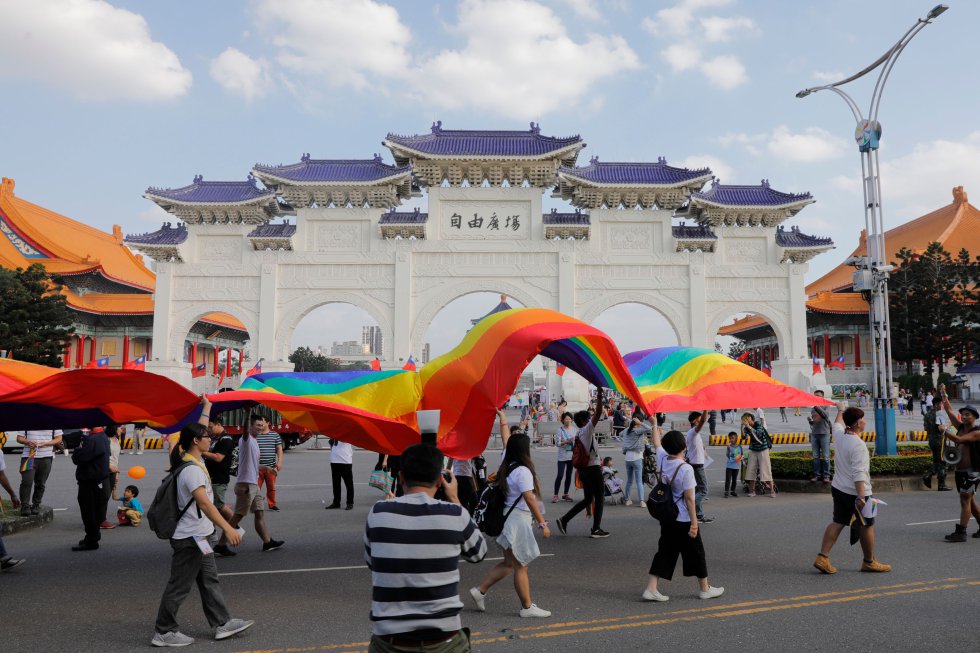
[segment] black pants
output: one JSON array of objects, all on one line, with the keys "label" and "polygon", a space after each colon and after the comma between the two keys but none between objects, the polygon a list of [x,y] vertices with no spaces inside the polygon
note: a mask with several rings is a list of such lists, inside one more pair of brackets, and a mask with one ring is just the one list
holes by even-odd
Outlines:
[{"label": "black pants", "polygon": [[736,491],[740,469],[734,469],[726,468],[725,491],[734,494]]},{"label": "black pants", "polygon": [[600,529],[604,503],[604,491],[600,466],[591,466],[579,471],[579,476],[584,492],[584,498],[573,506],[561,519],[566,524],[580,512],[593,503],[593,530]]},{"label": "black pants", "polygon": [[945,481],[947,473],[947,466],[945,462],[941,457],[941,444],[934,446],[930,443],[930,447],[932,455],[932,465],[927,475],[928,476],[936,475],[940,486],[945,486]]},{"label": "black pants", "polygon": [[39,507],[43,499],[47,480],[50,473],[54,457],[47,457],[35,458],[31,469],[21,472],[21,480],[19,488],[19,495],[22,512],[29,511],[31,506]]},{"label": "black pants", "polygon": [[649,574],[671,581],[676,564],[679,555],[682,559],[682,565],[683,575],[687,577],[694,576],[698,578],[707,578],[707,572],[704,549],[700,533],[694,538],[689,537],[691,522],[682,522],[677,521],[666,524],[661,523],[661,533],[658,545],[658,550],[651,564]]},{"label": "black pants", "polygon": [[105,520],[108,498],[105,488],[109,485],[109,477],[100,481],[79,481],[77,498],[85,533],[84,541],[86,545],[97,545],[101,538],[100,525]]},{"label": "black pants", "polygon": [[331,467],[333,490],[333,505],[339,506],[341,502],[341,480],[343,480],[347,494],[347,505],[353,505],[353,481],[352,464],[338,463],[331,463]]},{"label": "black pants", "polygon": [[203,555],[193,537],[170,540],[173,552],[170,577],[161,600],[155,626],[156,632],[162,634],[178,630],[177,612],[190,591],[193,584],[197,585],[205,615],[211,628],[216,628],[231,620],[219,583],[214,554]]},{"label": "black pants", "polygon": [[568,495],[573,475],[572,460],[559,460],[557,463],[557,475],[554,486],[554,494],[558,495],[562,480],[564,476],[564,494]]},{"label": "black pants", "polygon": [[460,503],[468,512],[472,514],[478,497],[477,495],[476,484],[472,476],[457,476],[458,492],[458,496]]}]

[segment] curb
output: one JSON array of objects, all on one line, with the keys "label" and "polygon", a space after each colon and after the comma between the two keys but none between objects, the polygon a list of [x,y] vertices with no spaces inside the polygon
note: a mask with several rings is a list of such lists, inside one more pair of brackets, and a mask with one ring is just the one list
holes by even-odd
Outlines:
[{"label": "curb", "polygon": [[4,535],[10,535],[22,531],[42,527],[46,524],[52,522],[54,518],[54,512],[52,508],[42,505],[38,515],[21,516],[12,512],[8,513],[0,517],[0,526]]},{"label": "curb", "polygon": [[[920,476],[882,476],[880,477],[872,477],[872,488],[874,493],[885,492],[929,491],[924,485]],[[831,494],[831,485],[796,479],[775,479],[776,487],[779,492],[796,493],[808,493]]]}]

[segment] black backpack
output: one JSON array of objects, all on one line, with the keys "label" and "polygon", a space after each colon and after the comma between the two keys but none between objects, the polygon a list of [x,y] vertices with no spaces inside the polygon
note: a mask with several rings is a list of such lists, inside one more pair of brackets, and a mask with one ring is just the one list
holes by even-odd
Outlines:
[{"label": "black backpack", "polygon": [[177,482],[179,474],[184,468],[195,463],[184,461],[176,468],[167,474],[157,489],[153,500],[145,515],[150,529],[161,539],[170,539],[173,535],[181,518],[195,501],[193,496],[188,503],[181,508],[178,504],[178,489]]},{"label": "black backpack", "polygon": [[492,537],[499,536],[503,529],[505,522],[521,499],[520,494],[505,514],[505,496],[502,488],[497,482],[487,485],[480,495],[476,508],[473,513],[474,522],[483,533]]},{"label": "black backpack", "polygon": [[679,471],[686,463],[682,463],[675,471],[670,481],[665,481],[662,475],[657,483],[650,492],[646,504],[649,512],[652,517],[664,524],[675,522],[679,514],[679,509],[673,496],[672,490],[671,486]]}]

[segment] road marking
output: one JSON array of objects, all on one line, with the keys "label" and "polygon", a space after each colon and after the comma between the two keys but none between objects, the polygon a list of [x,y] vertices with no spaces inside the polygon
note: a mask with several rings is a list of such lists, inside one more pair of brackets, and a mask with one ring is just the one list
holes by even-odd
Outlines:
[{"label": "road marking", "polygon": [[65,508],[54,508],[51,510],[55,512],[62,511],[66,511],[69,509]]},{"label": "road marking", "polygon": [[[505,629],[504,634],[499,631],[476,632],[471,635],[473,644],[501,643],[524,639],[558,637],[578,634],[630,629],[674,623],[753,615],[778,610],[797,609],[871,599],[901,596],[924,592],[980,586],[980,581],[963,578],[946,578],[876,587],[867,587],[843,591],[719,605],[654,614],[649,613]],[[289,653],[301,651],[343,651],[347,653],[366,653],[367,641],[297,647],[243,651],[237,653]]]},{"label": "road marking", "polygon": [[[910,526],[923,525],[944,523],[959,522],[959,519],[949,519],[945,520],[932,521],[909,523],[905,526]],[[976,521],[972,516],[969,520]]]},{"label": "road marking", "polygon": [[[219,577],[234,576],[263,575],[296,573],[336,571],[362,569],[368,569],[367,565],[358,565],[356,566],[345,566],[318,568],[303,568],[279,570],[266,570],[235,572],[218,573]],[[503,557],[488,557],[483,561],[498,561],[503,560]],[[557,554],[540,554],[540,557],[553,557]]]}]

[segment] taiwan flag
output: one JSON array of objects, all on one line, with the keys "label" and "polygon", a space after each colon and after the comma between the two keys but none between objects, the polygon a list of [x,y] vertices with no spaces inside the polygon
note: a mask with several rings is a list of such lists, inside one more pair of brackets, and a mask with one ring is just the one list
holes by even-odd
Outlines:
[{"label": "taiwan flag", "polygon": [[562,377],[565,372],[568,366],[560,364],[556,364],[555,373],[560,377]]},{"label": "taiwan flag", "polygon": [[132,369],[136,370],[145,371],[146,356],[143,355],[133,360],[126,362],[123,369]]},{"label": "taiwan flag", "polygon": [[104,369],[109,367],[110,360],[110,356],[104,356],[90,361],[86,367],[86,369]]},{"label": "taiwan flag", "polygon": [[205,376],[207,373],[207,366],[206,362],[202,362],[192,369],[192,378],[199,378]]},{"label": "taiwan flag", "polygon": [[842,370],[845,369],[845,358],[843,354],[839,356],[833,361],[828,363],[828,367],[834,367]]},{"label": "taiwan flag", "polygon": [[740,355],[736,358],[737,363],[738,362],[744,362],[748,359],[750,351],[746,350]]},{"label": "taiwan flag", "polygon": [[260,358],[256,363],[251,369],[246,372],[245,376],[249,377],[256,374],[260,374],[262,371],[262,363],[265,358]]},{"label": "taiwan flag", "polygon": [[380,371],[381,369],[381,364],[380,359],[376,357],[375,359],[370,362],[370,369],[374,371]]},{"label": "taiwan flag", "polygon": [[410,371],[416,371],[417,367],[413,357],[410,355],[409,359],[405,364],[402,369]]},{"label": "taiwan flag", "polygon": [[813,357],[812,362],[812,373],[817,374],[822,372],[822,360],[818,357]]},{"label": "taiwan flag", "polygon": [[770,365],[766,363],[763,363],[761,370],[766,376],[771,377],[772,375],[772,369]]}]

